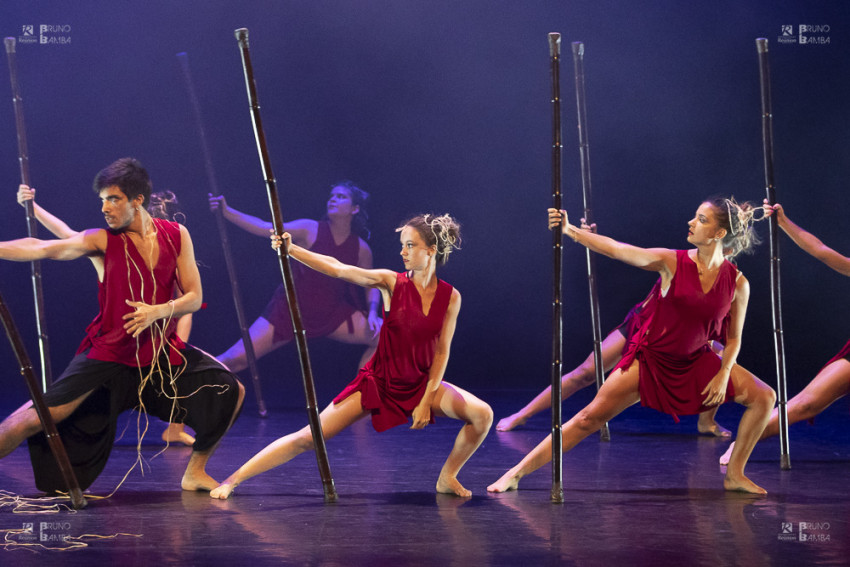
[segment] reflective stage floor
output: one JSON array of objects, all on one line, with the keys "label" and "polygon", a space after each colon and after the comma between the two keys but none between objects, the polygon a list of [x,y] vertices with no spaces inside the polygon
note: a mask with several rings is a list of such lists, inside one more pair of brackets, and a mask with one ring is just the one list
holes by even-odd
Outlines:
[{"label": "reflective stage floor", "polygon": [[[0,507],[0,526],[9,541],[59,548],[71,546],[79,536],[124,534],[109,539],[81,538],[89,546],[63,550],[7,544],[0,554],[1,565],[87,564],[274,565],[654,565],[812,565],[847,564],[850,510],[850,415],[846,398],[831,406],[813,425],[797,424],[790,429],[792,471],[780,471],[778,437],[758,444],[746,473],[770,492],[765,498],[724,492],[718,459],[729,441],[696,435],[696,417],[683,418],[680,424],[652,410],[632,407],[611,423],[611,442],[601,442],[595,434],[563,458],[564,504],[550,503],[551,469],[547,466],[522,481],[519,491],[493,496],[484,490],[549,432],[548,415],[540,415],[517,432],[491,433],[458,478],[474,495],[466,500],[434,493],[435,480],[460,425],[446,418],[420,432],[400,427],[377,435],[366,421],[357,424],[328,443],[330,464],[340,501],[325,505],[315,459],[310,453],[241,485],[229,501],[214,501],[205,493],[182,492],[178,485],[191,449],[174,446],[154,458],[163,424],[153,422],[142,452],[148,462],[143,476],[135,469],[113,497],[92,499],[83,511],[43,514]],[[279,410],[262,419],[247,407],[212,459],[207,471],[220,480],[270,441],[307,423],[303,411]],[[24,445],[0,463],[0,490],[36,497],[27,451]],[[89,495],[108,495],[136,459],[135,444],[119,442],[105,471],[89,491]],[[494,407],[497,421],[523,404],[531,391],[476,392]],[[734,404],[721,407],[717,421],[734,430],[741,412]],[[585,394],[565,404],[564,416],[572,415],[589,398]]]}]

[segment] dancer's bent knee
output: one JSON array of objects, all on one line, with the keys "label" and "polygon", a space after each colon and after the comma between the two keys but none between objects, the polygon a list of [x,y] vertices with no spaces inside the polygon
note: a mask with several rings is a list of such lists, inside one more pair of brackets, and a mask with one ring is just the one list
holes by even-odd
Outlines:
[{"label": "dancer's bent knee", "polygon": [[586,409],[583,409],[573,417],[567,424],[571,423],[580,430],[589,434],[599,430],[605,421],[602,417]]}]

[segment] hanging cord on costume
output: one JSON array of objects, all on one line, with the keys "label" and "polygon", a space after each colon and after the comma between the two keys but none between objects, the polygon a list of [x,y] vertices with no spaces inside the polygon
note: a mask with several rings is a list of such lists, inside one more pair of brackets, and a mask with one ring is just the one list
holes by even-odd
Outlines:
[{"label": "hanging cord on costume", "polygon": [[[168,340],[168,329],[173,321],[174,311],[174,299],[168,301],[171,309],[169,315],[164,319],[154,321],[146,331],[150,332],[152,352],[148,372],[144,372],[140,354],[140,339],[136,336],[136,364],[139,371],[140,381],[138,391],[139,404],[137,408],[137,445],[138,463],[146,464],[140,449],[149,426],[149,419],[143,400],[143,392],[149,383],[154,383],[154,376],[158,375],[160,379],[157,390],[173,402],[168,420],[173,423],[177,415],[185,415],[185,411],[177,401],[193,396],[203,388],[216,388],[222,394],[230,388],[226,385],[203,384],[194,390],[183,395],[178,394],[177,381],[186,369],[187,360],[176,344]],[[131,282],[131,276],[134,270],[140,281],[140,291],[138,296],[130,283],[129,293],[132,301],[151,303],[156,301],[158,288],[154,272],[154,253],[157,246],[150,246],[147,266],[152,284],[151,294],[145,294],[145,280],[141,269],[129,253],[129,238],[123,233],[128,282]],[[165,242],[174,257],[180,255],[168,234],[163,232]],[[162,228],[158,226],[156,219],[151,219],[155,228],[153,234],[157,236]],[[179,363],[173,366],[170,362],[172,353],[181,359]],[[152,206],[167,207],[168,200],[156,201]],[[155,458],[171,445],[166,439],[166,446],[151,458]],[[160,239],[154,240],[159,246]],[[149,296],[150,302],[145,300]]]}]

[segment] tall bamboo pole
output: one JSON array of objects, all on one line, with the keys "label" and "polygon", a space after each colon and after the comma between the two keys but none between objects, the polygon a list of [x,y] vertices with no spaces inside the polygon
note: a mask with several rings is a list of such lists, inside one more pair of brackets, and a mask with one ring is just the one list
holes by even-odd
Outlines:
[{"label": "tall bamboo pole", "polygon": [[[14,37],[8,37],[4,40],[9,67],[17,136],[21,183],[31,187],[31,182],[28,157],[28,148],[23,109],[23,101],[20,93],[17,75],[16,52],[16,41]],[[47,331],[42,282],[41,263],[34,260],[31,264],[31,276],[34,299],[37,330],[39,345],[39,353],[42,381],[41,390],[43,393],[52,382],[52,374],[49,350],[49,340]],[[37,221],[35,217],[33,200],[26,200],[25,205],[28,237],[37,238]]]},{"label": "tall bamboo pole", "polygon": [[[581,165],[584,218],[587,225],[592,226],[592,201],[590,163],[590,149],[588,141],[584,71],[583,59],[584,53],[584,44],[580,42],[573,42],[572,47],[575,76],[575,82],[578,123],[578,131]],[[600,310],[597,287],[597,276],[595,256],[588,247],[586,252],[588,283],[591,316],[595,370],[597,389],[601,388],[604,381],[604,370],[601,351],[602,337],[600,317]],[[610,441],[610,430],[607,422],[602,425],[600,432],[601,441]]]},{"label": "tall bamboo pole", "polygon": [[[336,502],[338,498],[329,466],[328,457],[317,406],[315,389],[305,333],[297,300],[288,251],[288,246],[285,241],[278,249],[278,255],[283,281],[287,295],[288,303],[301,365],[309,423],[312,435],[326,502]],[[275,232],[278,236],[283,234],[284,229],[276,182],[272,169],[261,119],[250,55],[247,29],[242,28],[235,30],[241,54],[245,79],[256,142],[265,181]]]},{"label": "tall bamboo pole", "polygon": [[20,371],[24,378],[32,400],[34,408],[42,424],[48,445],[57,462],[58,468],[68,489],[69,495],[73,508],[82,509],[87,505],[54,421],[45,403],[37,381],[33,372],[31,363],[16,326],[2,296],[0,296],[0,317],[19,364]]},{"label": "tall bamboo pole", "polygon": [[[563,452],[561,430],[562,415],[561,410],[561,385],[563,338],[562,303],[562,231],[556,228],[552,233],[553,285],[552,314],[551,404],[552,410],[551,432],[552,438],[552,476],[551,499],[552,503],[563,503],[562,468]],[[562,154],[560,100],[560,80],[559,75],[561,34],[552,32],[548,34],[552,85],[552,110],[553,114],[552,127],[552,189],[553,207],[557,210],[562,210],[561,179],[562,175],[561,168]]]},{"label": "tall bamboo pole", "polygon": [[[769,217],[769,231],[771,266],[771,284],[772,316],[774,328],[774,342],[776,361],[779,428],[781,459],[780,464],[782,470],[791,469],[789,447],[787,405],[787,391],[784,350],[784,337],[782,321],[779,242],[779,228],[776,215]],[[770,77],[770,69],[768,53],[768,39],[758,38],[756,42],[759,64],[764,162],[765,181],[768,202],[772,205],[776,203],[776,194],[774,180],[774,161]]]},{"label": "tall bamboo pole", "polygon": [[[226,223],[220,207],[214,214],[230,283],[234,305],[245,351],[260,416],[265,417],[267,412],[263,396],[253,343],[250,336],[248,324],[244,312],[236,269],[234,263],[228,236]],[[205,133],[200,107],[190,69],[187,52],[176,54],[181,66],[202,148],[210,193],[216,196],[221,194],[218,185]]]}]

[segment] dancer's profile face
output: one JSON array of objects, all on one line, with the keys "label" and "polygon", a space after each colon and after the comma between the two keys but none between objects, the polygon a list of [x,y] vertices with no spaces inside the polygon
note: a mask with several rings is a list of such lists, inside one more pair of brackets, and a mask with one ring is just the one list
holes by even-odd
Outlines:
[{"label": "dancer's profile face", "polygon": [[332,189],[328,199],[326,209],[328,214],[336,214],[353,216],[359,212],[359,206],[355,205],[352,198],[351,193],[348,189],[342,186],[337,186]]},{"label": "dancer's profile face", "polygon": [[136,208],[137,204],[130,200],[118,186],[112,186],[102,189],[99,194],[102,202],[102,210],[107,224],[110,228],[119,230],[127,227],[134,219],[136,215]]},{"label": "dancer's profile face", "polygon": [[423,239],[417,230],[409,226],[405,226],[401,231],[400,235],[401,251],[400,253],[406,270],[421,270],[426,268],[435,250],[434,246],[428,246]]},{"label": "dancer's profile face", "polygon": [[696,212],[694,217],[688,223],[689,230],[687,241],[693,244],[707,243],[724,234],[720,227],[714,207],[709,203],[705,202],[700,205]]}]

